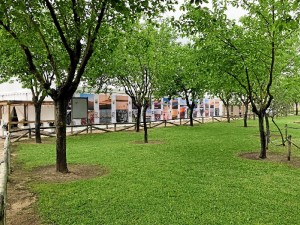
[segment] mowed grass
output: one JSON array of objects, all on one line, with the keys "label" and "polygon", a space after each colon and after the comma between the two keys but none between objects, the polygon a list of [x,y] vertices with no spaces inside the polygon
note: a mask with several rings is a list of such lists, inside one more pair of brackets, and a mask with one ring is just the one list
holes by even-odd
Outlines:
[{"label": "mowed grass", "polygon": [[[149,140],[161,140],[162,144],[133,144],[137,140],[142,140],[142,133],[127,132],[85,135],[68,138],[68,163],[101,165],[108,169],[109,173],[102,177],[60,184],[36,183],[31,186],[32,190],[38,194],[38,210],[45,224],[75,225],[120,224],[132,225],[177,224],[285,224],[300,224],[300,168],[291,167],[282,163],[267,162],[259,160],[249,160],[240,158],[239,153],[259,151],[259,144],[257,120],[248,122],[251,127],[243,128],[241,119],[230,124],[220,123],[201,124],[194,127],[183,126],[151,129],[149,133]],[[22,143],[17,146],[18,161],[23,162],[26,169],[55,163],[55,146],[51,143],[39,145]],[[277,120],[282,128],[286,122],[300,129],[300,125],[292,124],[298,117],[290,117]],[[285,148],[270,145],[270,151],[286,152]],[[294,130],[293,137],[298,136],[300,145],[300,131]],[[295,149],[293,155],[299,155]],[[273,124],[271,130],[275,130]]]}]

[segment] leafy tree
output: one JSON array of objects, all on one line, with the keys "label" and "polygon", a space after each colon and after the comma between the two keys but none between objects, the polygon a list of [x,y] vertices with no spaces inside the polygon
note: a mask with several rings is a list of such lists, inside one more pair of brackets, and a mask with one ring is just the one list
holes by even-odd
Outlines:
[{"label": "leafy tree", "polygon": [[47,95],[46,91],[44,89],[36,79],[30,72],[26,64],[26,60],[20,49],[16,44],[16,43],[9,39],[7,34],[0,30],[1,34],[1,38],[2,42],[0,48],[1,55],[0,64],[1,78],[1,82],[6,82],[12,79],[16,79],[21,83],[23,87],[30,89],[32,94],[32,100],[34,104],[35,112],[35,139],[36,143],[41,143],[41,135],[40,131],[41,123],[41,110],[42,104],[44,100]]},{"label": "leafy tree", "polygon": [[[240,20],[240,24],[227,20],[224,11],[227,1],[214,1],[215,10],[215,14],[209,13],[210,20],[204,20],[203,19],[203,12],[197,8],[191,8],[188,14],[189,22],[193,27],[195,33],[200,40],[204,34],[209,35],[216,48],[222,48],[224,55],[220,61],[214,61],[215,64],[220,63],[226,73],[235,79],[246,92],[251,104],[253,112],[258,116],[259,122],[260,139],[261,145],[260,158],[266,158],[266,133],[264,124],[266,113],[273,99],[272,90],[273,81],[282,74],[280,67],[285,63],[281,62],[287,57],[282,57],[290,51],[290,46],[287,41],[293,34],[294,28],[297,28],[297,23],[292,19],[294,7],[289,1],[270,0],[264,1],[231,1],[234,5],[238,5],[244,8],[248,13]],[[210,25],[210,29],[203,30],[199,24],[203,25],[207,21]]]},{"label": "leafy tree", "polygon": [[111,81],[114,85],[124,87],[125,93],[131,97],[133,103],[137,109],[136,124],[136,131],[139,132],[141,114],[143,118],[144,136],[144,142],[147,143],[148,141],[146,114],[146,110],[150,105],[156,85],[157,76],[161,71],[160,67],[162,63],[165,63],[163,57],[166,52],[165,50],[169,43],[172,37],[167,27],[162,26],[158,29],[151,23],[136,23],[127,27],[126,31],[119,34],[118,42],[114,47],[110,56],[110,59],[102,66],[107,67],[107,71],[104,72],[105,75],[111,78]]},{"label": "leafy tree", "polygon": [[[105,0],[99,1],[93,0],[87,1],[69,0],[67,1],[33,0],[31,1],[1,1],[0,8],[0,25],[3,30],[7,31],[22,50],[26,58],[29,70],[44,88],[54,101],[56,114],[56,170],[63,173],[68,173],[66,154],[66,123],[67,105],[76,90],[85,71],[86,67],[94,52],[96,39],[102,35],[104,24],[122,24],[127,19],[133,19],[138,17],[142,11],[150,16],[158,13],[172,7],[173,0],[135,1],[136,0],[121,1]],[[48,74],[44,71],[52,71]]]},{"label": "leafy tree", "polygon": [[193,126],[193,112],[196,105],[197,100],[203,97],[206,91],[207,83],[205,77],[207,74],[203,57],[203,55],[201,55],[202,49],[196,47],[191,44],[186,45],[177,43],[176,45],[170,46],[171,48],[169,52],[166,56],[167,62],[166,66],[169,67],[164,71],[168,72],[162,73],[159,78],[160,88],[159,86],[161,96],[166,95],[171,97],[175,97],[179,96],[185,99],[189,110],[189,114],[190,126]]}]

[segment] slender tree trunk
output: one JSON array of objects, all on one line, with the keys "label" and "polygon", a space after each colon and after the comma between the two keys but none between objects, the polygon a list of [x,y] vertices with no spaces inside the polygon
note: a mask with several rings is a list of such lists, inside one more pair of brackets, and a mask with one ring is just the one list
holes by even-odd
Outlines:
[{"label": "slender tree trunk", "polygon": [[227,113],[227,122],[230,123],[230,115],[229,108],[229,104],[225,104]]},{"label": "slender tree trunk", "polygon": [[144,106],[143,109],[143,118],[144,132],[144,143],[148,143],[148,131],[146,117],[147,107],[149,106]]},{"label": "slender tree trunk", "polygon": [[56,171],[59,172],[64,173],[68,173],[66,153],[66,122],[67,110],[68,100],[66,99],[61,99],[61,98],[54,101],[55,105],[56,127]]},{"label": "slender tree trunk", "polygon": [[282,145],[285,146],[285,141],[282,133],[281,130],[274,120],[274,116],[275,115],[271,116],[273,124],[276,126],[281,136],[282,141]]},{"label": "slender tree trunk", "polygon": [[244,104],[245,108],[244,117],[244,127],[247,127],[249,125],[247,124],[248,118],[248,114],[247,116],[249,109],[249,105],[248,104]]},{"label": "slender tree trunk", "polygon": [[140,130],[140,125],[141,113],[142,111],[141,106],[136,106],[138,111],[137,110],[137,115],[135,128],[136,132],[139,132]]},{"label": "slender tree trunk", "polygon": [[35,139],[36,143],[42,143],[41,138],[41,134],[40,130],[41,124],[41,110],[42,102],[36,102],[34,103],[35,111]]},{"label": "slender tree trunk", "polygon": [[268,114],[265,114],[266,131],[266,148],[268,151],[268,147],[270,142],[270,129],[269,122],[269,118]]},{"label": "slender tree trunk", "polygon": [[266,157],[266,134],[264,126],[264,115],[262,114],[258,114],[259,125],[260,139],[261,149],[259,157],[263,159],[267,158]]},{"label": "slender tree trunk", "polygon": [[295,102],[296,113],[295,111],[296,115],[298,115],[298,110],[299,112],[298,107],[298,102]]},{"label": "slender tree trunk", "polygon": [[192,104],[190,108],[189,114],[190,126],[193,126],[193,116],[194,104]]}]

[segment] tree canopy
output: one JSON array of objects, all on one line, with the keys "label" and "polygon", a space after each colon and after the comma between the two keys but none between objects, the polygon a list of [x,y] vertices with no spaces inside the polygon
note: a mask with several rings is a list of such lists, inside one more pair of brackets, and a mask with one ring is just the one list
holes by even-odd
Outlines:
[{"label": "tree canopy", "polygon": [[58,172],[68,172],[66,157],[66,112],[68,103],[78,86],[85,71],[87,65],[95,50],[95,45],[97,38],[101,37],[109,26],[122,26],[126,20],[134,20],[140,17],[141,14],[147,15],[148,18],[159,13],[172,8],[172,4],[177,2],[173,0],[159,1],[161,0],[147,1],[114,1],[108,0],[96,1],[96,0],[84,1],[70,0],[66,1],[34,0],[32,1],[1,1],[0,8],[0,23],[1,29],[6,31],[20,48],[26,59],[29,73],[33,75],[51,97],[54,101],[56,110],[56,127],[57,141],[56,145],[57,155],[56,167]]}]

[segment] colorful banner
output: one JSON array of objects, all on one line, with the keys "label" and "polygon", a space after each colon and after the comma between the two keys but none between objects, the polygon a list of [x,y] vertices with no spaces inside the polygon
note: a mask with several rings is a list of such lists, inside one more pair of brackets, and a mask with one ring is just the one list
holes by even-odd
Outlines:
[{"label": "colorful banner", "polygon": [[100,123],[104,123],[106,124],[111,123],[111,104],[111,96],[108,94],[100,94],[99,97],[99,115]]},{"label": "colorful banner", "polygon": [[116,97],[116,119],[117,123],[123,123],[128,122],[128,96],[124,96],[118,95]]},{"label": "colorful banner", "polygon": [[170,106],[170,102],[169,98],[164,98],[162,99],[163,103],[163,105],[162,103],[163,107],[162,112],[163,120],[168,120],[172,118]]},{"label": "colorful banner", "polygon": [[205,117],[209,117],[209,101],[210,103],[209,99],[206,99],[205,97],[204,101],[205,115]]},{"label": "colorful banner", "polygon": [[186,118],[187,118],[187,107],[186,100],[185,100],[181,98],[179,98],[180,108],[180,114],[179,118],[183,119]]},{"label": "colorful banner", "polygon": [[87,98],[88,100],[88,121],[86,121],[86,119],[81,118],[81,125],[92,124],[94,124],[94,94],[89,94],[81,93],[80,96],[82,98]]},{"label": "colorful banner", "polygon": [[154,120],[156,121],[161,120],[162,111],[161,108],[162,105],[160,100],[156,100],[155,102],[154,100]]},{"label": "colorful banner", "polygon": [[172,111],[172,119],[176,119],[179,118],[178,102],[178,99],[173,99],[172,101],[171,99]]}]

